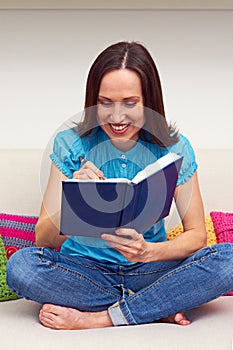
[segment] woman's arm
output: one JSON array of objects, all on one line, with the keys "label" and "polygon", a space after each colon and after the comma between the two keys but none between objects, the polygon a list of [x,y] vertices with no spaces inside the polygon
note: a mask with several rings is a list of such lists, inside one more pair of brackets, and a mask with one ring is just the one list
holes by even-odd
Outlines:
[{"label": "woman's arm", "polygon": [[[100,237],[104,238],[111,245],[125,256],[129,261],[136,262],[165,261],[182,259],[191,255],[196,251],[206,245],[207,237],[205,228],[203,204],[202,201],[198,182],[197,173],[195,173],[186,183],[176,188],[175,195],[175,199],[178,211],[181,218],[184,230],[183,234],[170,241],[154,243],[146,242],[142,236],[132,229],[121,229],[117,230],[116,235],[109,235],[105,234]],[[121,236],[132,236],[132,239],[128,239]]]},{"label": "woman's arm", "polygon": [[[67,238],[67,236],[60,235],[60,217],[61,195],[62,186],[61,185],[62,180],[68,179],[63,173],[59,171],[57,167],[52,162],[48,184],[45,192],[41,209],[38,221],[36,227],[36,245],[51,248],[56,248],[60,246]],[[88,161],[82,166],[80,170],[73,173],[73,178],[86,179],[98,179],[104,175],[92,162]]]},{"label": "woman's arm", "polygon": [[67,177],[59,171],[57,167],[52,162],[48,184],[45,192],[38,221],[36,225],[36,245],[51,248],[56,248],[60,246],[68,238],[59,234],[60,230],[60,215],[61,193],[61,182],[63,179],[67,179]]},{"label": "woman's arm", "polygon": [[170,241],[166,242],[167,246],[165,250],[161,248],[161,258],[167,260],[184,258],[193,254],[197,250],[206,246],[207,242],[207,236],[205,227],[204,210],[199,186],[197,173],[195,173],[186,183],[177,187],[175,193],[175,200],[178,212],[182,221],[183,229],[184,233]]}]

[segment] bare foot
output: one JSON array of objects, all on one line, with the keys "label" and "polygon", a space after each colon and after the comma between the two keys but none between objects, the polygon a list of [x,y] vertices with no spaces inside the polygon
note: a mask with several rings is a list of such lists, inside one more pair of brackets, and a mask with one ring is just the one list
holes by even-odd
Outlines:
[{"label": "bare foot", "polygon": [[[41,322],[44,326],[52,329],[61,330],[75,330],[95,328],[100,328],[113,326],[112,322],[109,316],[107,311],[95,312],[81,312],[76,309],[49,304],[45,304],[41,309],[39,314],[39,318]],[[183,326],[188,325],[191,323],[186,317],[183,313],[180,312],[165,318],[160,319],[158,322],[171,323],[175,323]]]},{"label": "bare foot", "polygon": [[187,319],[184,313],[180,312],[179,312],[175,314],[167,317],[165,318],[160,319],[158,322],[169,323],[175,323],[182,326],[186,326],[192,323]]},{"label": "bare foot", "polygon": [[107,311],[97,312],[91,313],[93,312],[80,312],[79,310],[71,308],[59,306],[51,304],[45,304],[41,309],[39,314],[39,318],[41,322],[44,326],[52,329],[74,330],[93,328],[99,328],[108,327],[113,325]]}]

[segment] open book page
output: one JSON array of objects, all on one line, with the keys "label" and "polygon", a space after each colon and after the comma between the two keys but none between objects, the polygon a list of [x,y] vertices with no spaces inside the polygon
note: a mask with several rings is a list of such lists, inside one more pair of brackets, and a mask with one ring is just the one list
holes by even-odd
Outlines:
[{"label": "open book page", "polygon": [[102,182],[111,183],[118,183],[118,182],[122,183],[123,182],[128,183],[132,182],[128,179],[126,178],[107,178],[103,180],[101,179],[89,179],[85,180],[79,179],[71,179],[63,180],[64,182],[68,181],[67,182],[93,182],[100,183],[98,182],[104,183]]},{"label": "open book page", "polygon": [[126,178],[106,178],[105,180],[99,179],[89,179],[85,180],[79,179],[72,179],[64,180],[62,181],[77,182],[93,182],[100,183],[98,182],[104,183],[102,182],[111,183],[134,183],[134,184],[138,183],[147,178],[153,174],[164,168],[175,161],[176,160],[180,158],[180,156],[174,153],[169,153],[152,163],[150,164],[144,168],[144,169],[137,173],[137,175],[131,180],[130,180]]},{"label": "open book page", "polygon": [[137,175],[132,179],[132,183],[138,183],[147,178],[153,174],[164,168],[175,161],[176,160],[180,158],[180,156],[174,153],[169,153],[159,159],[155,162],[150,164],[141,171],[137,173]]}]

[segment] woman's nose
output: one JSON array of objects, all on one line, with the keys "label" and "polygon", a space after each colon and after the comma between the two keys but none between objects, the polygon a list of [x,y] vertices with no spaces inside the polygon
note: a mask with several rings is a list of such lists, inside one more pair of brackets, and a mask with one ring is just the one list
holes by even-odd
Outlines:
[{"label": "woman's nose", "polygon": [[114,107],[111,114],[111,119],[112,123],[118,124],[116,123],[121,123],[123,122],[125,118],[125,114],[121,105],[118,101],[117,103],[114,104]]}]

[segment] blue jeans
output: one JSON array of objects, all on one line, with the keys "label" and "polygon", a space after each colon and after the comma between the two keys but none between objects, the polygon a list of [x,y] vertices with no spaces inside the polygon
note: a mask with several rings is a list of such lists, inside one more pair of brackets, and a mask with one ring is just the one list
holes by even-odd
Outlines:
[{"label": "blue jeans", "polygon": [[122,325],[148,323],[176,313],[197,307],[226,293],[233,289],[233,244],[226,243],[203,248],[184,260],[164,262],[138,263],[131,266],[121,266],[113,264],[104,264],[85,258],[74,258],[46,248],[26,248],[18,251],[10,258],[7,264],[7,281],[10,288],[20,296],[36,301],[42,304],[49,303],[75,308],[81,311],[87,311],[96,312],[108,309],[109,315],[114,325]]}]

